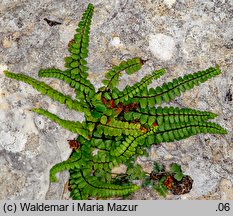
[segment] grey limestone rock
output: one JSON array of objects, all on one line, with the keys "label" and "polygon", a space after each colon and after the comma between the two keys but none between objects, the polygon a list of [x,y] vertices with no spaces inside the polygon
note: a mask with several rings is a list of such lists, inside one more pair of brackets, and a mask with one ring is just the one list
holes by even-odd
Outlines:
[{"label": "grey limestone rock", "polygon": [[[125,59],[137,56],[149,60],[140,72],[129,77],[122,75],[120,89],[127,84],[132,84],[154,69],[167,68],[167,74],[159,80],[150,85],[155,86],[176,77],[210,67],[219,64],[222,70],[222,74],[174,100],[170,105],[207,110],[219,114],[216,121],[228,130],[228,134],[224,136],[203,134],[182,141],[151,147],[148,158],[138,158],[137,162],[143,166],[144,170],[150,170],[154,160],[168,165],[173,162],[181,164],[185,173],[189,174],[195,181],[191,193],[179,196],[170,196],[166,199],[233,199],[232,191],[233,183],[233,139],[232,135],[233,129],[233,103],[232,99],[233,89],[233,2],[229,0],[200,1],[182,0],[93,0],[95,12],[91,29],[91,34],[89,62],[90,71],[89,78],[96,88],[100,87],[104,73],[109,67]],[[63,58],[68,54],[67,45],[72,38],[77,24],[89,1],[78,0],[56,1],[48,0],[32,1],[26,0],[20,1],[1,0],[0,5],[0,165],[0,199],[68,199],[67,191],[65,185],[68,178],[68,173],[59,174],[60,183],[56,184],[49,184],[49,169],[55,164],[68,158],[70,153],[68,146],[67,139],[73,139],[75,135],[63,129],[59,126],[45,118],[30,112],[31,107],[42,107],[66,119],[83,120],[83,115],[66,110],[64,106],[38,94],[35,90],[26,84],[5,78],[2,72],[5,68],[15,72],[21,72],[37,78],[37,71],[41,68],[55,67],[63,68]],[[157,195],[151,190],[143,189],[131,196],[135,199],[158,199]],[[59,81],[47,79],[47,83],[59,90],[68,94],[73,94],[68,86]],[[51,25],[48,20],[57,21],[58,25]]]}]

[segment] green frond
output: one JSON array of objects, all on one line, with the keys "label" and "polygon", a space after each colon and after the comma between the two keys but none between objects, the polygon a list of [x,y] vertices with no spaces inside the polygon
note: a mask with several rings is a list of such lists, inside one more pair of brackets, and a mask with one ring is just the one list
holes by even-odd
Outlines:
[{"label": "green frond", "polygon": [[124,122],[111,118],[108,123],[107,120],[108,122],[107,118],[106,116],[102,116],[100,120],[101,124],[100,123],[97,127],[97,131],[101,134],[104,133],[105,135],[114,136],[120,136],[123,134],[127,135],[131,135],[136,136],[143,133],[144,132],[142,128],[141,130],[141,125],[137,123],[132,123]]},{"label": "green frond", "polygon": [[123,162],[125,159],[123,158],[128,158],[134,155],[137,150],[138,146],[141,146],[145,144],[145,140],[149,137],[154,135],[158,129],[158,127],[151,127],[151,129],[147,132],[141,135],[135,136],[127,136],[127,138],[120,145],[115,148],[112,148],[110,152],[111,156],[119,157],[123,159]]},{"label": "green frond", "polygon": [[184,92],[191,89],[195,86],[197,86],[209,79],[221,73],[220,69],[216,65],[216,68],[211,67],[204,71],[200,71],[195,73],[186,75],[175,79],[174,78],[172,82],[165,83],[161,86],[159,86],[154,89],[152,88],[147,91],[142,92],[145,94],[139,94],[134,97],[136,101],[145,100],[148,104],[150,100],[151,104],[155,103],[159,105],[163,102],[161,101],[167,102],[167,103],[174,99],[176,96],[180,96],[182,92]]},{"label": "green frond", "polygon": [[108,151],[110,150],[114,142],[112,139],[106,139],[93,137],[95,138],[91,139],[91,145],[92,147],[97,148],[101,150]]},{"label": "green frond", "polygon": [[79,101],[82,106],[87,107],[88,107],[90,110],[92,105],[91,100],[92,98],[95,93],[94,91],[88,92],[90,93],[86,93],[83,91],[77,90],[75,91],[76,95],[76,99]]},{"label": "green frond", "polygon": [[111,156],[110,156],[108,151],[103,151],[99,150],[97,154],[98,155],[93,156],[91,160],[90,161],[90,162],[92,166],[94,171],[99,170],[105,170],[105,172],[110,172],[111,170],[116,164],[113,164],[112,159],[111,161]]},{"label": "green frond", "polygon": [[129,100],[130,98],[134,98],[135,96],[136,95],[141,92],[151,83],[153,79],[157,79],[165,73],[165,69],[155,70],[151,75],[147,75],[144,77],[138,82],[132,86],[126,86],[124,90],[121,92],[118,91],[120,90],[114,89],[112,92],[112,97],[115,101],[116,105],[117,104],[120,102],[125,102]]},{"label": "green frond", "polygon": [[76,30],[77,33],[74,36],[74,40],[70,43],[69,50],[70,54],[71,52],[71,56],[65,58],[65,67],[70,68],[71,70],[71,75],[74,76],[78,74],[82,75],[80,76],[86,79],[88,75],[87,73],[88,67],[86,66],[87,62],[85,59],[88,57],[88,52],[89,38],[91,21],[93,13],[94,8],[92,4],[89,4],[80,21]]},{"label": "green frond", "polygon": [[139,109],[125,113],[124,114],[124,119],[128,121],[139,120],[141,124],[147,124],[150,126],[154,124],[156,124],[160,125],[164,123],[184,122],[195,121],[206,121],[206,120],[215,118],[217,115],[213,113],[205,111],[201,111],[187,108],[169,107],[165,106],[164,108],[160,107],[155,108],[153,107],[148,110],[149,109]]},{"label": "green frond", "polygon": [[103,170],[104,169],[97,169],[93,172],[95,172],[95,176],[98,180],[99,181],[103,183],[106,183],[115,184],[115,182],[113,180],[111,172]]},{"label": "green frond", "polygon": [[72,185],[70,185],[70,187],[72,190],[70,194],[70,197],[74,200],[87,200],[88,198],[88,194],[86,193],[84,194],[78,185],[74,184]]},{"label": "green frond", "polygon": [[63,80],[61,74],[65,74],[67,72],[56,68],[49,68],[45,69],[40,69],[38,73],[38,76],[41,77],[46,77],[57,78]]},{"label": "green frond", "polygon": [[58,69],[50,68],[48,69],[43,69],[39,70],[38,75],[39,77],[43,77],[56,78],[62,80],[68,84],[77,91],[77,93],[78,95],[78,92],[85,93],[86,95],[93,94],[91,95],[95,94],[95,89],[92,83],[87,79],[82,77],[78,74],[77,74],[74,76],[73,77],[70,70],[62,71]]},{"label": "green frond", "polygon": [[201,133],[223,134],[227,134],[226,130],[219,125],[211,122],[198,122],[195,121],[191,122],[177,122],[172,124],[166,123],[163,124],[159,126],[158,131],[155,138],[155,143],[167,142],[171,142],[175,140],[180,140]]},{"label": "green frond", "polygon": [[92,150],[90,145],[90,141],[85,139],[83,136],[79,136],[77,140],[78,141],[81,143],[82,143],[79,150],[77,150],[73,151],[69,159],[53,166],[50,170],[50,178],[51,182],[57,182],[56,174],[59,172],[66,170],[79,169],[83,168],[83,166],[88,167],[89,167],[90,170],[90,165],[87,164],[88,158],[86,157],[90,155]]},{"label": "green frond", "polygon": [[[105,79],[101,81],[104,85],[104,87],[101,87],[100,90],[103,91],[108,91],[109,89],[113,89],[117,86],[119,82],[119,78],[122,74],[123,71],[130,75],[139,70],[140,70],[143,64],[143,61],[139,58],[134,58],[126,61],[122,61],[118,66],[113,66],[113,68],[106,72],[105,77]],[[105,98],[108,99],[112,99],[110,98]]]},{"label": "green frond", "polygon": [[126,172],[130,178],[130,179],[135,180],[140,180],[144,178],[145,176],[145,172],[143,171],[141,166],[137,164],[136,165],[133,163],[129,163],[129,165],[127,167],[127,172]]},{"label": "green frond", "polygon": [[75,160],[70,158],[67,160],[57,164],[53,166],[50,170],[50,181],[53,182],[58,182],[58,180],[56,176],[57,173],[60,172],[65,171],[63,170],[68,170],[76,168],[80,168],[79,162],[81,159],[81,154],[80,152],[76,152],[76,156]]},{"label": "green frond", "polygon": [[38,91],[44,95],[46,95],[53,99],[55,101],[57,101],[61,103],[61,104],[65,104],[69,109],[73,109],[79,112],[83,112],[87,115],[90,115],[90,111],[86,108],[82,107],[78,102],[79,101],[72,100],[70,96],[65,95],[58,91],[54,89],[48,85],[43,82],[39,81],[35,79],[20,73],[18,74],[7,71],[4,71],[4,73],[7,77],[21,81],[30,85]]},{"label": "green frond", "polygon": [[60,118],[56,115],[51,113],[50,112],[43,109],[41,109],[33,108],[32,111],[44,116],[57,123],[62,127],[74,133],[80,134],[81,135],[87,139],[90,139],[88,138],[90,134],[88,130],[83,125],[83,124],[77,121],[73,121],[65,120]]},{"label": "green frond", "polygon": [[[132,183],[136,179],[141,180],[146,179],[152,182],[153,176],[146,176],[139,165],[135,163],[137,156],[141,155],[146,156],[147,148],[154,144],[181,140],[194,135],[202,133],[227,134],[226,130],[217,124],[207,121],[217,116],[213,113],[186,108],[154,106],[163,102],[169,102],[186,91],[214,76],[220,74],[219,66],[180,77],[155,88],[146,88],[150,83],[165,73],[165,69],[161,69],[143,77],[140,81],[131,86],[126,86],[123,91],[116,89],[123,71],[130,75],[141,69],[145,61],[138,58],[134,58],[124,61],[106,72],[102,87],[96,92],[92,83],[87,79],[88,75],[87,63],[90,28],[94,6],[89,4],[80,21],[73,40],[68,44],[70,55],[64,59],[67,70],[63,71],[55,68],[41,69],[38,73],[39,77],[47,77],[61,79],[73,88],[76,94],[74,99],[52,88],[45,83],[22,74],[17,74],[7,71],[3,71],[7,77],[27,83],[41,93],[65,105],[69,108],[84,113],[85,121],[81,122],[62,119],[56,115],[39,107],[31,110],[48,118],[68,130],[78,135],[75,140],[69,140],[69,145],[72,149],[72,153],[67,160],[53,166],[50,171],[50,182],[58,182],[56,174],[64,170],[68,170],[70,174],[69,182],[70,196],[74,199],[103,198],[128,195],[140,188]],[[164,196],[168,189],[165,184],[167,172],[159,180],[159,185],[151,185]],[[184,176],[179,165],[172,167],[172,177],[179,182]],[[123,175],[114,174],[114,168],[123,164],[127,166],[127,172]],[[158,174],[166,170],[157,166],[156,170]]]},{"label": "green frond", "polygon": [[80,197],[80,193],[86,197],[90,196],[95,197],[100,197],[105,198],[115,196],[123,196],[133,192],[139,189],[139,187],[135,185],[131,185],[123,186],[100,182],[96,177],[92,176],[91,175],[90,170],[86,169],[82,169],[78,170],[76,169],[74,172],[74,176],[72,171],[70,174],[70,185],[72,190],[71,193],[71,197],[74,199],[79,199]]}]

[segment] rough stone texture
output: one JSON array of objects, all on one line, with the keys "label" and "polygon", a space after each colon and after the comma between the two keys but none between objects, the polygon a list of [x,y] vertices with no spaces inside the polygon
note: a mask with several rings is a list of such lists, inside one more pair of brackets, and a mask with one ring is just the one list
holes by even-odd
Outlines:
[{"label": "rough stone texture", "polygon": [[[171,162],[176,162],[182,165],[183,170],[195,180],[192,191],[188,194],[180,196],[168,196],[167,199],[232,199],[233,181],[233,165],[232,109],[233,79],[232,75],[233,65],[233,0],[198,1],[186,0],[136,0],[92,0],[96,8],[92,26],[89,61],[90,73],[89,78],[94,83],[96,88],[100,87],[103,73],[108,67],[118,63],[124,59],[137,56],[148,60],[143,69],[137,74],[130,76],[123,75],[120,88],[133,83],[152,70],[163,67],[167,69],[167,74],[158,81],[154,82],[152,86],[182,75],[204,69],[217,63],[221,66],[223,73],[219,76],[184,94],[170,105],[185,107],[190,107],[202,110],[207,110],[220,114],[215,121],[227,129],[229,133],[223,136],[215,135],[199,135],[179,142],[167,143],[152,147],[147,158],[140,158],[136,161],[143,166],[144,170],[150,172],[153,161],[157,160],[168,166]],[[7,68],[15,72],[22,72],[35,78],[39,68],[56,67],[63,68],[63,59],[67,54],[67,44],[72,37],[78,21],[88,2],[79,0],[56,1],[48,0],[38,1],[18,0],[14,1],[2,0],[0,4],[0,153],[0,199],[68,199],[65,183],[69,177],[66,172],[59,175],[60,183],[50,185],[48,177],[51,166],[69,157],[70,151],[66,140],[76,136],[63,129],[54,123],[29,111],[30,107],[42,107],[64,118],[82,120],[84,116],[67,110],[62,106],[46,97],[40,95],[28,85],[6,78],[2,75],[2,71]],[[151,190],[142,189],[132,195],[132,199],[161,199]],[[47,79],[49,83],[55,88],[68,94],[72,94],[71,90],[60,81]],[[49,26],[44,18],[60,22],[61,25]]]}]

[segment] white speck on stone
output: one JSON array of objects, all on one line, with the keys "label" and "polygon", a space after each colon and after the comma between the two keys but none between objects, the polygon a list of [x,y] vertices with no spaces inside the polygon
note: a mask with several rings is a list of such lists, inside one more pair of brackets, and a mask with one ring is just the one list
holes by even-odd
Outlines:
[{"label": "white speck on stone", "polygon": [[175,0],[164,0],[164,2],[170,9],[171,7],[176,1],[177,0]]},{"label": "white speck on stone", "polygon": [[122,46],[122,44],[119,37],[115,37],[110,41],[110,45],[118,48],[118,47]]},{"label": "white speck on stone", "polygon": [[2,64],[0,64],[0,74],[3,74],[3,71],[8,69],[8,67],[6,65]]},{"label": "white speck on stone", "polygon": [[49,112],[53,113],[57,113],[57,106],[56,106],[53,104],[51,104],[48,109]]},{"label": "white speck on stone", "polygon": [[38,116],[36,116],[35,120],[34,120],[37,127],[42,130],[43,128],[44,130],[45,124],[43,118],[44,117]]},{"label": "white speck on stone", "polygon": [[150,50],[156,58],[161,59],[159,60],[167,61],[171,59],[174,53],[175,49],[175,43],[172,37],[162,34],[159,33],[159,34],[149,36],[149,48]]},{"label": "white speck on stone", "polygon": [[222,22],[223,20],[226,16],[226,14],[225,13],[221,13],[220,12],[219,17]]}]

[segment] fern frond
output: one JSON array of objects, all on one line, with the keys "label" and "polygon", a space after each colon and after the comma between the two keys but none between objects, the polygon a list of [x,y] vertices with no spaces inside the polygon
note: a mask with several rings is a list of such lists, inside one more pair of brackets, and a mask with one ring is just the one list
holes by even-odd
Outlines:
[{"label": "fern frond", "polygon": [[54,89],[45,83],[20,73],[18,74],[7,71],[4,71],[4,73],[7,77],[21,81],[30,85],[38,91],[44,95],[46,95],[53,99],[55,101],[57,101],[61,103],[61,104],[65,104],[69,109],[73,109],[80,112],[84,112],[86,115],[90,115],[91,114],[89,110],[81,105],[78,101],[72,100],[70,96],[65,95],[58,91]]},{"label": "fern frond", "polygon": [[50,170],[50,181],[53,182],[58,182],[58,180],[56,176],[57,173],[60,172],[65,171],[63,170],[68,170],[76,168],[80,168],[80,165],[79,161],[81,160],[81,153],[79,152],[75,152],[77,153],[76,156],[75,160],[70,158],[67,160],[57,164],[53,166]]},{"label": "fern frond", "polygon": [[168,142],[174,141],[175,140],[179,140],[201,133],[225,134],[227,134],[226,130],[219,125],[211,122],[198,122],[194,121],[192,122],[179,122],[171,124],[167,123],[165,123],[159,126],[158,131],[155,138],[155,143]]},{"label": "fern frond", "polygon": [[99,197],[105,198],[115,196],[123,196],[133,192],[139,189],[139,187],[135,185],[131,185],[123,186],[100,182],[96,177],[92,176],[89,169],[81,169],[79,170],[75,169],[74,172],[70,172],[70,185],[72,190],[71,195],[73,199],[79,199],[80,197],[80,192],[88,197],[88,196]]},{"label": "fern frond", "polygon": [[110,152],[111,155],[116,157],[120,157],[123,161],[126,161],[125,157],[126,158],[128,158],[135,154],[137,147],[144,144],[146,138],[150,136],[154,136],[158,128],[159,127],[151,127],[151,129],[147,132],[141,135],[135,136],[130,136],[130,135],[126,137],[125,141],[121,142],[123,143],[121,144],[115,148],[112,148]]},{"label": "fern frond", "polygon": [[[130,121],[135,120],[139,120],[141,124],[147,124],[150,126],[157,123],[159,125],[163,124],[164,122],[167,123],[181,122],[198,121],[206,121],[206,120],[215,118],[218,115],[210,112],[195,110],[195,109],[172,107],[173,106],[169,107],[165,106],[164,108],[160,107],[155,108],[153,107],[148,110],[149,109],[142,109],[140,108],[134,111],[130,111],[126,113],[124,113],[124,116],[125,120]],[[153,104],[149,104],[150,106]]]},{"label": "fern frond", "polygon": [[114,141],[111,139],[106,139],[93,137],[93,139],[91,139],[91,145],[92,147],[97,148],[101,150],[108,151],[110,150],[112,146]]},{"label": "fern frond", "polygon": [[123,122],[119,120],[113,119],[113,118],[108,121],[106,116],[102,116],[100,120],[101,124],[100,123],[97,127],[97,130],[100,134],[104,133],[105,135],[114,136],[121,136],[122,134],[129,135],[133,135],[138,136],[136,135],[141,134],[144,132],[142,128],[141,130],[141,125],[136,123],[135,124],[133,123]]},{"label": "fern frond", "polygon": [[40,77],[44,77],[57,78],[63,80],[61,75],[59,75],[67,72],[65,71],[63,71],[59,69],[55,68],[48,68],[46,69],[40,69],[38,73],[39,78]]},{"label": "fern frond", "polygon": [[[31,110],[50,119],[71,132],[78,134],[77,140],[69,140],[69,144],[73,151],[67,160],[53,166],[50,171],[50,182],[58,182],[56,174],[64,170],[69,170],[70,175],[69,184],[71,191],[70,196],[74,199],[87,199],[91,197],[103,198],[115,196],[125,196],[140,188],[132,183],[136,178],[140,180],[145,177],[145,173],[135,164],[136,156],[146,154],[146,147],[163,142],[170,142],[183,139],[201,133],[226,134],[226,130],[219,125],[211,122],[206,121],[217,116],[210,112],[194,110],[194,109],[154,106],[163,102],[169,102],[187,90],[221,73],[219,66],[180,77],[155,88],[146,88],[150,83],[165,73],[165,69],[155,71],[150,75],[146,75],[138,82],[131,86],[126,86],[123,91],[117,89],[119,78],[124,70],[129,75],[141,69],[144,61],[139,58],[135,58],[122,62],[106,72],[102,87],[96,92],[93,84],[87,79],[88,75],[87,63],[90,27],[94,6],[89,4],[80,21],[73,40],[68,44],[70,55],[64,58],[66,70],[62,70],[54,68],[43,69],[38,72],[39,77],[47,77],[56,78],[64,81],[74,89],[76,96],[74,100],[69,96],[65,95],[42,82],[22,74],[17,74],[7,71],[3,71],[7,77],[27,83],[40,92],[76,111],[84,112],[85,120],[81,123],[77,121],[65,120],[50,112],[42,109],[33,109]],[[154,187],[163,194],[168,189],[180,185],[170,181],[166,177],[167,173],[159,179],[159,185]],[[123,178],[120,174],[114,179],[113,168],[122,164],[128,167]],[[170,179],[181,180],[183,175],[179,166],[179,172],[174,171]],[[154,171],[166,171],[157,167]],[[151,174],[150,179],[156,177]]]},{"label": "fern frond", "polygon": [[110,173],[111,169],[117,164],[113,164],[111,156],[110,156],[108,151],[103,151],[99,150],[97,154],[98,155],[93,156],[91,160],[90,161],[91,165],[92,163],[93,170],[102,170],[109,171]]},{"label": "fern frond", "polygon": [[65,170],[78,169],[82,168],[84,165],[87,169],[87,166],[90,170],[90,167],[87,162],[88,161],[88,157],[91,153],[92,150],[90,145],[90,141],[85,139],[83,136],[80,136],[76,139],[81,143],[82,143],[79,150],[77,150],[73,151],[69,159],[53,166],[50,170],[50,178],[51,182],[57,182],[56,173],[60,172]]},{"label": "fern frond", "polygon": [[89,139],[90,134],[88,130],[83,125],[83,124],[77,121],[73,121],[65,120],[60,118],[56,115],[51,113],[50,112],[43,109],[41,109],[33,108],[32,111],[33,111],[48,118],[53,121],[57,123],[62,127],[74,133],[77,133],[81,135],[87,139]]},{"label": "fern frond", "polygon": [[86,107],[90,108],[91,103],[90,98],[92,98],[95,93],[95,89],[92,83],[88,80],[84,78],[83,78],[78,74],[77,74],[72,78],[70,70],[62,71],[58,69],[50,68],[48,69],[41,69],[38,74],[40,76],[38,77],[43,77],[56,78],[65,81],[68,85],[69,83],[70,87],[74,88],[76,93],[76,98],[81,102],[84,107]]},{"label": "fern frond", "polygon": [[115,88],[112,93],[112,97],[115,101],[116,105],[117,104],[120,102],[125,102],[129,100],[129,98],[134,98],[135,96],[136,95],[143,90],[151,83],[153,79],[157,79],[165,73],[165,69],[160,69],[160,70],[153,71],[151,75],[147,75],[144,77],[138,82],[132,86],[126,86],[124,90],[121,92]]},{"label": "fern frond", "polygon": [[70,44],[69,51],[71,54],[71,56],[65,58],[65,67],[70,68],[71,72],[72,78],[77,74],[79,74],[84,78],[86,79],[88,75],[87,71],[88,67],[86,66],[87,62],[85,59],[88,57],[88,53],[89,37],[91,21],[93,13],[94,8],[92,4],[89,4],[80,21],[76,30],[77,33],[74,36],[74,40]]},{"label": "fern frond", "polygon": [[84,78],[83,78],[78,74],[77,74],[74,76],[71,75],[71,71],[69,69],[65,71],[60,71],[62,70],[51,68],[47,68],[49,69],[43,69],[39,70],[38,75],[39,77],[43,77],[56,78],[62,80],[68,84],[70,85],[70,87],[75,89],[76,95],[76,99],[78,99],[83,106],[86,107],[90,108],[91,104],[91,99],[94,95],[95,93],[95,89],[92,83],[88,80]]},{"label": "fern frond", "polygon": [[[105,79],[101,81],[104,85],[104,87],[102,87],[98,90],[107,92],[109,89],[113,89],[117,86],[119,82],[119,78],[122,74],[123,71],[130,75],[139,70],[140,70],[144,62],[139,58],[134,58],[126,61],[122,61],[118,66],[113,66],[113,68],[106,72],[105,77]],[[105,98],[108,99],[112,99],[110,98]]]},{"label": "fern frond", "polygon": [[82,191],[78,185],[74,184],[72,185],[70,185],[70,187],[72,190],[70,194],[70,197],[74,200],[87,200],[88,198],[88,194],[83,194]]},{"label": "fern frond", "polygon": [[84,78],[83,78],[78,74],[77,74],[74,76],[71,75],[71,71],[70,70],[62,71],[58,69],[53,68],[49,68],[47,69],[43,69],[39,70],[38,75],[39,77],[43,77],[56,78],[64,81],[72,87],[78,91],[83,92],[86,94],[92,93],[93,94],[95,93],[95,89],[92,83],[88,80]]},{"label": "fern frond", "polygon": [[181,92],[184,92],[191,89],[196,85],[197,86],[209,79],[215,76],[220,74],[221,72],[218,66],[216,66],[216,68],[211,67],[204,71],[200,71],[192,74],[185,75],[184,77],[180,77],[176,79],[175,80],[174,78],[172,82],[165,83],[161,86],[159,86],[154,89],[152,88],[148,90],[150,91],[144,91],[144,95],[141,94],[134,96],[135,101],[145,100],[145,103],[149,103],[149,99],[151,103],[155,103],[160,105],[163,101],[168,103],[176,97],[181,95]]}]

